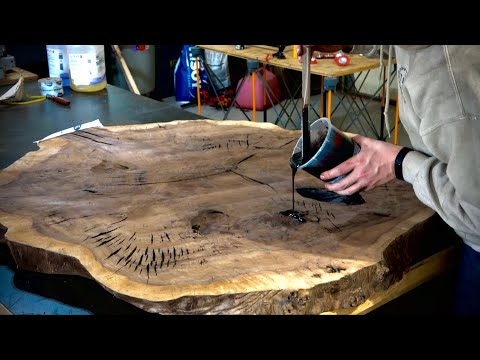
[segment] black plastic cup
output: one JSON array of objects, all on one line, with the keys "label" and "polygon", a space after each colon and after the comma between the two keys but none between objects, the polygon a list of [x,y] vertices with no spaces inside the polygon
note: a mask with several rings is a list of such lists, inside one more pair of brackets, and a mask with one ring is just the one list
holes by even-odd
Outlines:
[{"label": "black plastic cup", "polygon": [[[328,118],[321,118],[310,124],[310,153],[314,154],[310,159],[302,164],[302,156],[303,136],[300,137],[293,151],[291,159],[291,165],[303,170],[318,178],[322,172],[329,170],[335,167],[348,159],[360,151],[360,146],[341,131],[331,124]],[[329,181],[331,183],[337,182],[346,175],[343,175]]]}]

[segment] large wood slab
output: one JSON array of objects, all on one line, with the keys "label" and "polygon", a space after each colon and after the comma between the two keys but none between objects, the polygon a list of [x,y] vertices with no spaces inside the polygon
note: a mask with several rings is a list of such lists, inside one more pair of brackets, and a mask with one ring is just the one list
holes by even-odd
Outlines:
[{"label": "large wood slab", "polygon": [[[354,307],[398,281],[413,263],[427,253],[437,249],[435,232],[443,229],[434,213],[419,202],[408,184],[396,181],[363,194],[365,204],[352,206],[319,202],[296,194],[296,209],[306,213],[307,223],[302,223],[278,213],[291,208],[291,172],[288,161],[300,132],[286,130],[271,124],[240,121],[213,121],[208,120],[97,128],[92,128],[40,143],[40,150],[29,153],[0,173],[0,227],[19,267],[49,273],[76,274],[92,278],[118,297],[148,311],[169,314],[290,314],[319,313]],[[297,176],[296,187],[321,187],[322,182],[301,170]]]}]

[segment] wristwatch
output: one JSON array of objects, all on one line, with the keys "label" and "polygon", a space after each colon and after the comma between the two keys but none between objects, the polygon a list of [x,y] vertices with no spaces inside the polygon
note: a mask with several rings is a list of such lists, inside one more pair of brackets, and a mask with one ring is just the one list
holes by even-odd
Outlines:
[{"label": "wristwatch", "polygon": [[413,149],[407,147],[403,147],[397,155],[395,159],[394,170],[395,168],[395,175],[397,179],[404,180],[402,167],[403,161],[408,152],[413,151]]}]

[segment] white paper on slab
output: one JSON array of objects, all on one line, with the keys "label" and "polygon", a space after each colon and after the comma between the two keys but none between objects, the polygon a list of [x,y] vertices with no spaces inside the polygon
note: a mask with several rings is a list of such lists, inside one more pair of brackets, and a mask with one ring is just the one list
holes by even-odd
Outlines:
[{"label": "white paper on slab", "polygon": [[85,123],[63,130],[59,131],[47,136],[40,140],[34,141],[34,143],[37,143],[60,136],[70,133],[93,127],[103,127],[103,125],[100,121],[99,119],[93,121]]},{"label": "white paper on slab", "polygon": [[22,84],[22,79],[19,79],[17,83],[13,86],[6,92],[1,96],[0,97],[0,102],[6,101],[12,99],[10,98],[14,98],[17,93],[17,92]]}]

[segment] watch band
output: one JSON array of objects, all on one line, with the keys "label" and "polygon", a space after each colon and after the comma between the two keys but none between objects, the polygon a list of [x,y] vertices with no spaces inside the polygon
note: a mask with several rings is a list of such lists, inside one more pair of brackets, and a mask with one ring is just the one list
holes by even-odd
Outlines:
[{"label": "watch band", "polygon": [[403,161],[408,152],[413,151],[413,149],[407,147],[403,147],[397,155],[395,161],[394,170],[395,168],[395,175],[397,179],[404,180],[402,167]]}]

